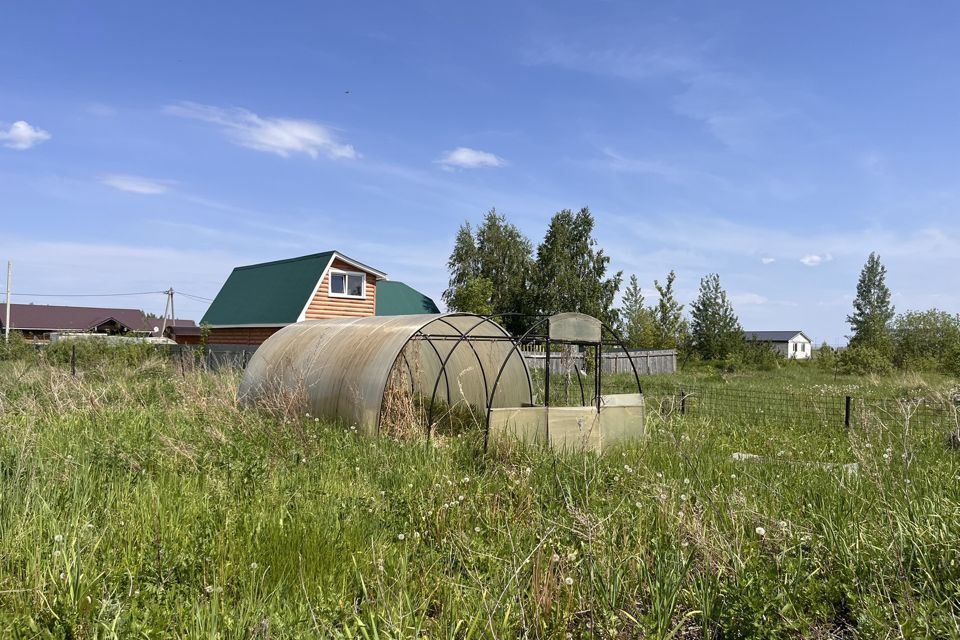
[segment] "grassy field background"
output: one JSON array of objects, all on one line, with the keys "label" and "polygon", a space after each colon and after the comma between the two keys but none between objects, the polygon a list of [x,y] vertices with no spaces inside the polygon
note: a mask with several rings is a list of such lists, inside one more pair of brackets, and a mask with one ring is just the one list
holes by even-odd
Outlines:
[{"label": "grassy field background", "polygon": [[[558,455],[545,450],[499,447],[485,453],[477,433],[424,441],[361,438],[347,425],[330,425],[306,415],[278,417],[236,407],[237,372],[178,371],[159,358],[138,362],[85,362],[75,378],[67,366],[27,359],[0,363],[0,634],[4,637],[441,638],[826,637],[960,637],[960,452],[948,445],[949,430],[883,418],[847,431],[839,424],[648,413],[649,438],[603,455]],[[878,379],[844,379],[798,366],[771,372],[723,374],[708,370],[643,381],[651,399],[678,383],[826,393],[945,394],[957,381],[911,375]],[[737,451],[766,456],[763,462],[733,460]],[[858,463],[858,473],[812,463]]]}]

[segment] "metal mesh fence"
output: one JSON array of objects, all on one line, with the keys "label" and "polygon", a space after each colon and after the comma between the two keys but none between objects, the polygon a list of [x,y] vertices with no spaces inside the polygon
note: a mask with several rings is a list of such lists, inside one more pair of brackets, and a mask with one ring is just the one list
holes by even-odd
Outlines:
[{"label": "metal mesh fence", "polygon": [[647,391],[648,406],[663,413],[719,418],[758,423],[781,423],[853,427],[876,421],[892,424],[903,423],[909,420],[910,424],[921,427],[957,429],[960,412],[958,398],[947,395],[931,397],[869,397],[700,386],[677,387]]}]

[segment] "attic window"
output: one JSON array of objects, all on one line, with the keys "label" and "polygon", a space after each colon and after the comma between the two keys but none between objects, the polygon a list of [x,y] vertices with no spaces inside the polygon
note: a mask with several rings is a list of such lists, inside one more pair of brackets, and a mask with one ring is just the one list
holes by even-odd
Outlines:
[{"label": "attic window", "polygon": [[332,271],[331,270],[330,275],[329,295],[336,297],[365,298],[365,274],[357,272]]}]

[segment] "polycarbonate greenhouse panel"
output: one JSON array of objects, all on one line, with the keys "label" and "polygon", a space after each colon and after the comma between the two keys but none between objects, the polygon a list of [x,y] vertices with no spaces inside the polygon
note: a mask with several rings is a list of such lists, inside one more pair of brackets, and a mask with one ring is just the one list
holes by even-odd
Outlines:
[{"label": "polycarbonate greenhouse panel", "polygon": [[340,420],[368,434],[377,434],[384,395],[394,367],[403,367],[412,392],[429,400],[435,395],[437,402],[453,404],[464,402],[484,411],[499,370],[504,369],[491,406],[515,406],[531,402],[531,384],[525,361],[504,329],[491,320],[468,314],[404,315],[305,321],[283,328],[263,343],[250,361],[240,385],[240,397],[244,402],[266,404],[302,396],[311,415]]}]

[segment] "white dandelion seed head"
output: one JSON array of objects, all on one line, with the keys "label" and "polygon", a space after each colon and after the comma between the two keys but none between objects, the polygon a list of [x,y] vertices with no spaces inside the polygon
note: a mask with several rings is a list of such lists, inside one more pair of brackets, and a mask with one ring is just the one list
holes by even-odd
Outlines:
[{"label": "white dandelion seed head", "polygon": [[403,541],[405,540],[405,534],[403,533],[401,533],[397,535],[398,540]]},{"label": "white dandelion seed head", "polygon": [[61,543],[64,541],[64,537],[60,534],[56,534],[58,535],[55,535],[54,540],[56,543]]},{"label": "white dandelion seed head", "polygon": [[209,594],[213,593],[214,589],[215,588],[211,585],[207,585],[204,590],[205,590],[206,593]]},{"label": "white dandelion seed head", "polygon": [[756,527],[755,532],[760,536],[765,536],[766,532],[765,528],[761,526],[757,526],[759,527]]},{"label": "white dandelion seed head", "polygon": [[564,581],[567,586],[572,586],[574,582],[573,578],[568,576],[569,577],[566,577]]},{"label": "white dandelion seed head", "polygon": [[252,570],[256,570],[260,567],[259,566],[257,562],[251,562],[250,565],[250,569]]}]

